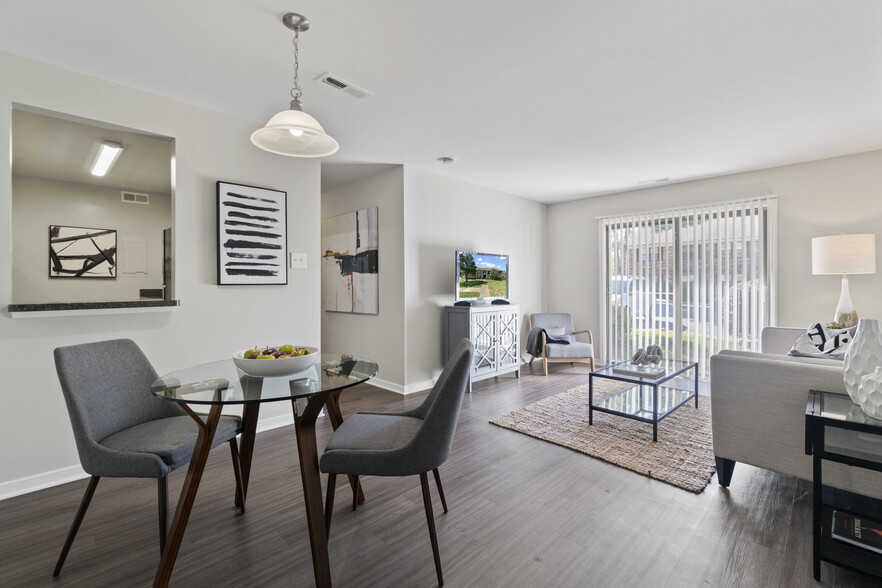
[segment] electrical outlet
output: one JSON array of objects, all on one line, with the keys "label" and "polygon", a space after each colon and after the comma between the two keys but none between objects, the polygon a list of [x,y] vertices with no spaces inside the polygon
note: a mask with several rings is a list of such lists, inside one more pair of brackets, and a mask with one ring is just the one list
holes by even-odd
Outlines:
[{"label": "electrical outlet", "polygon": [[292,252],[288,255],[290,256],[290,260],[289,264],[291,269],[307,269],[307,253],[294,253]]}]

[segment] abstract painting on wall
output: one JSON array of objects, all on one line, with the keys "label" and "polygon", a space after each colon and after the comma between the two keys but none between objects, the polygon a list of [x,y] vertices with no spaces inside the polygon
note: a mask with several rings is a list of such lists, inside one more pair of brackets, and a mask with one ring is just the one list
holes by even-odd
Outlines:
[{"label": "abstract painting on wall", "polygon": [[321,262],[322,282],[322,310],[374,314],[378,314],[378,209],[374,207],[322,220],[322,247],[323,253]]},{"label": "abstract painting on wall", "polygon": [[219,285],[287,284],[287,237],[286,192],[217,181],[218,260],[217,279]]},{"label": "abstract painting on wall", "polygon": [[116,230],[50,225],[49,230],[49,278],[94,278],[115,279],[117,271],[117,234]]}]

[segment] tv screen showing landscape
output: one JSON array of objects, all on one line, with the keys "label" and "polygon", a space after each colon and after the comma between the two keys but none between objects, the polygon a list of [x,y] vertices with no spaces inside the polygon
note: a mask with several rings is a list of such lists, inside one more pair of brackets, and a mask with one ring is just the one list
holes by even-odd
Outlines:
[{"label": "tv screen showing landscape", "polygon": [[460,251],[456,253],[457,269],[456,300],[480,300],[507,299],[509,295],[508,289],[509,259],[507,255]]}]

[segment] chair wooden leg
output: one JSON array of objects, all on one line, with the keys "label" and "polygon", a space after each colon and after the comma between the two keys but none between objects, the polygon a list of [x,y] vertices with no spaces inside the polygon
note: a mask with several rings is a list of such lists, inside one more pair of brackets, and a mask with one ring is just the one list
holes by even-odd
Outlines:
[{"label": "chair wooden leg", "polygon": [[160,554],[164,549],[167,536],[168,522],[168,478],[165,476],[157,480],[158,496],[159,532]]},{"label": "chair wooden leg", "polygon": [[79,506],[72,525],[70,529],[60,555],[53,572],[53,577],[58,577],[70,549],[90,503],[100,478],[99,476],[92,476],[87,486],[86,490]]},{"label": "chair wooden leg", "polygon": [[235,435],[229,442],[230,447],[236,485],[234,505],[239,509],[240,514],[244,514],[245,510],[245,500],[242,471],[238,445]]},{"label": "chair wooden leg", "polygon": [[443,490],[440,477],[439,471],[436,467],[433,471],[434,476],[438,490],[442,504],[444,513],[448,513],[448,509]]},{"label": "chair wooden leg", "polygon": [[352,478],[353,500],[352,505],[352,510],[356,511],[358,503],[359,494],[358,491],[360,487],[359,484],[359,475],[353,475]]},{"label": "chair wooden leg", "polygon": [[590,371],[595,371],[595,365],[593,357],[589,359],[590,363]]},{"label": "chair wooden leg", "polygon": [[544,375],[547,376],[548,374],[548,362],[549,364],[547,357],[543,357],[543,367]]},{"label": "chair wooden leg", "polygon": [[425,472],[420,474],[420,478],[424,503],[427,520],[433,552],[435,565],[439,586],[443,586],[443,579],[439,552],[430,494],[429,489],[427,473]]},{"label": "chair wooden leg", "polygon": [[328,476],[325,506],[325,515],[326,533],[329,535],[332,517],[334,499],[337,474],[331,473]]}]

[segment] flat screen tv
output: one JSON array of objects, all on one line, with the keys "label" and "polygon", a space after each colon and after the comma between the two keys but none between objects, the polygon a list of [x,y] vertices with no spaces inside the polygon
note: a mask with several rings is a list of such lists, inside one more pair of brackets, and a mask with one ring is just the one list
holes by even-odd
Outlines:
[{"label": "flat screen tv", "polygon": [[509,255],[504,255],[465,251],[456,251],[456,301],[466,300],[470,301],[483,302],[499,299],[509,299]]}]

